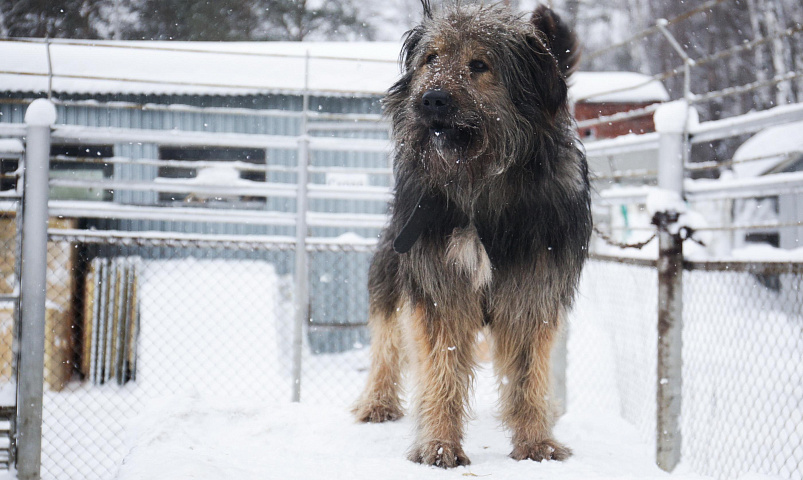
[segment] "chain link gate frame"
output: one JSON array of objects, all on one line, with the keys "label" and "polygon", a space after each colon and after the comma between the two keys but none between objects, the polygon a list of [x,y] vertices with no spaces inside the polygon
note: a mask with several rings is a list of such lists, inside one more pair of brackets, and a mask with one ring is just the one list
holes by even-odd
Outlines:
[{"label": "chain link gate frame", "polygon": [[0,288],[0,471],[9,469],[15,464],[17,407],[16,390],[17,355],[19,340],[18,336],[20,280],[22,237],[22,202],[24,161],[24,150],[21,142],[14,140],[0,140],[0,211]]}]

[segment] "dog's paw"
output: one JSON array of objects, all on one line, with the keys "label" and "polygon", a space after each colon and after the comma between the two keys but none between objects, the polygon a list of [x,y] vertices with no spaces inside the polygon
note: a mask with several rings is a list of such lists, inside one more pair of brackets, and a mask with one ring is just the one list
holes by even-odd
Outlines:
[{"label": "dog's paw", "polygon": [[412,449],[408,457],[413,462],[445,468],[453,468],[459,466],[470,465],[470,461],[459,444],[437,441],[431,441],[415,445]]},{"label": "dog's paw", "polygon": [[373,423],[379,423],[397,420],[403,416],[403,411],[399,405],[387,402],[383,402],[378,400],[369,400],[365,401],[361,400],[352,408],[352,412],[358,422]]},{"label": "dog's paw", "polygon": [[510,457],[516,460],[521,460],[528,459],[540,462],[544,460],[555,460],[562,461],[568,459],[572,454],[572,450],[552,439],[548,439],[541,442],[516,445],[510,455]]}]

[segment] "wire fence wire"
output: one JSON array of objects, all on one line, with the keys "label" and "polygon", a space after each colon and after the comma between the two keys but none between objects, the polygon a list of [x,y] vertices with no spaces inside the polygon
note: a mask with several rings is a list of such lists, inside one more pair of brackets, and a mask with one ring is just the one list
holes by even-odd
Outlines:
[{"label": "wire fence wire", "polygon": [[[172,395],[232,396],[266,403],[289,401],[292,389],[293,272],[294,254],[291,245],[151,239],[116,241],[54,235],[48,246],[48,288],[42,478],[113,478],[126,453],[125,431],[149,402]],[[695,471],[721,478],[733,478],[746,471],[800,479],[803,456],[803,325],[801,282],[803,264],[722,268],[688,262],[684,280],[683,460]],[[569,412],[614,412],[633,424],[647,445],[655,442],[657,274],[650,261],[615,261],[595,259],[587,262],[570,328],[567,384]],[[367,293],[364,287],[371,250],[366,246],[324,244],[307,246],[310,264],[310,320],[303,333],[302,402],[347,405],[358,396],[368,365],[366,319]]]},{"label": "wire fence wire", "polygon": [[656,401],[657,321],[658,283],[656,270],[649,266],[593,260],[587,262],[583,272],[575,307],[570,318],[568,346],[567,391],[569,411],[591,413],[599,411],[620,416],[635,426],[642,440],[655,449]]},{"label": "wire fence wire", "polygon": [[[242,398],[265,404],[290,401],[294,380],[292,375],[294,252],[287,244],[219,243],[138,239],[111,243],[106,239],[80,239],[52,235],[48,248],[48,290],[43,428],[42,479],[113,479],[127,452],[125,431],[149,402],[174,395]],[[363,249],[328,245],[310,247],[311,321],[304,328],[301,401],[348,405],[357,397],[367,370],[366,293],[362,293],[370,253]]]},{"label": "wire fence wire", "polygon": [[0,407],[7,406],[13,404],[13,389],[7,392],[3,385],[12,380],[13,376],[14,358],[13,352],[14,340],[14,327],[17,304],[15,298],[18,288],[17,262],[18,238],[17,212],[18,208],[17,202],[10,203],[0,212],[0,263],[0,314],[0,393]]},{"label": "wire fence wire", "polygon": [[0,151],[0,471],[7,469],[14,464],[15,444],[14,434],[16,421],[16,374],[17,360],[16,356],[18,332],[16,326],[19,316],[20,267],[19,252],[21,247],[20,224],[21,217],[20,184],[21,179],[20,156],[18,152]]},{"label": "wire fence wire", "polygon": [[701,263],[690,263],[684,277],[684,293],[682,451],[683,459],[694,471],[722,478],[735,478],[744,472],[774,475],[793,480],[803,479],[803,342],[803,264],[755,264],[718,266]]},{"label": "wire fence wire", "polygon": [[[803,361],[803,294],[801,290],[803,263],[750,263],[686,262],[683,282],[682,463],[691,471],[727,480],[749,472],[794,480],[803,479]],[[655,445],[656,406],[657,274],[650,261],[616,260],[591,260],[584,270],[578,302],[571,320],[568,375],[569,411],[580,412],[616,412],[635,426],[645,443]],[[600,393],[592,396],[576,394],[589,390]]]}]

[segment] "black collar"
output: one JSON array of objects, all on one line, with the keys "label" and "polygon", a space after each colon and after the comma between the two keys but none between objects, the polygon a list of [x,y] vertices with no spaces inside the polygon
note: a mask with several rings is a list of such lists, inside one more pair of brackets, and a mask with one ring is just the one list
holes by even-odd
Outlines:
[{"label": "black collar", "polygon": [[415,208],[407,221],[402,228],[400,232],[394,240],[393,245],[393,249],[398,253],[407,253],[412,247],[421,235],[430,222],[432,218],[436,203],[435,197],[425,191],[419,199]]}]

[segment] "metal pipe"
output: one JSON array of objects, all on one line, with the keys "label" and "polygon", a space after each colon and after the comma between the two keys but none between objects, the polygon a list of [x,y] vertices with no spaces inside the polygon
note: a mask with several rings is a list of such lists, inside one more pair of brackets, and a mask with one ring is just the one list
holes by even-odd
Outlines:
[{"label": "metal pipe", "polygon": [[306,186],[307,182],[308,142],[303,138],[299,143],[299,159],[297,211],[295,261],[295,317],[293,337],[293,377],[292,402],[299,402],[301,398],[303,331],[304,325],[309,319],[308,311],[309,305],[306,241],[307,230],[306,217],[307,203]]},{"label": "metal pipe", "polygon": [[[653,220],[658,228],[659,250],[657,263],[658,287],[657,327],[658,331],[657,353],[656,412],[656,464],[665,471],[671,472],[679,463],[682,439],[680,429],[682,370],[682,292],[683,260],[682,241],[678,233],[672,233],[672,226],[677,222],[679,213],[667,206],[666,210],[657,212]],[[680,101],[662,105],[656,113],[656,128],[659,134],[658,188],[675,193],[679,199],[683,198],[684,156],[689,144],[686,133],[688,117],[692,113],[687,102]]]},{"label": "metal pipe", "polygon": [[27,136],[24,175],[23,231],[22,260],[21,264],[20,353],[17,375],[18,386],[17,457],[18,479],[23,480],[36,480],[40,479],[43,393],[46,296],[48,203],[49,192],[48,183],[51,136],[51,127],[57,117],[54,105],[48,100],[40,99],[32,103],[26,112]]},{"label": "metal pipe", "polygon": [[682,439],[680,427],[682,392],[682,281],[683,262],[682,242],[677,234],[672,234],[662,231],[658,233],[659,241],[659,255],[657,263],[658,277],[658,335],[657,358],[657,387],[656,450],[656,462],[661,469],[670,472],[676,467],[680,460]]},{"label": "metal pipe", "polygon": [[297,209],[296,239],[295,258],[295,317],[293,337],[293,375],[292,402],[300,402],[301,396],[303,338],[304,324],[309,321],[308,276],[307,253],[306,249],[308,196],[307,195],[308,183],[309,149],[308,122],[307,117],[309,109],[308,81],[309,75],[309,52],[307,52],[305,64],[305,82],[302,109],[303,113],[301,126],[302,134],[298,144]]}]

